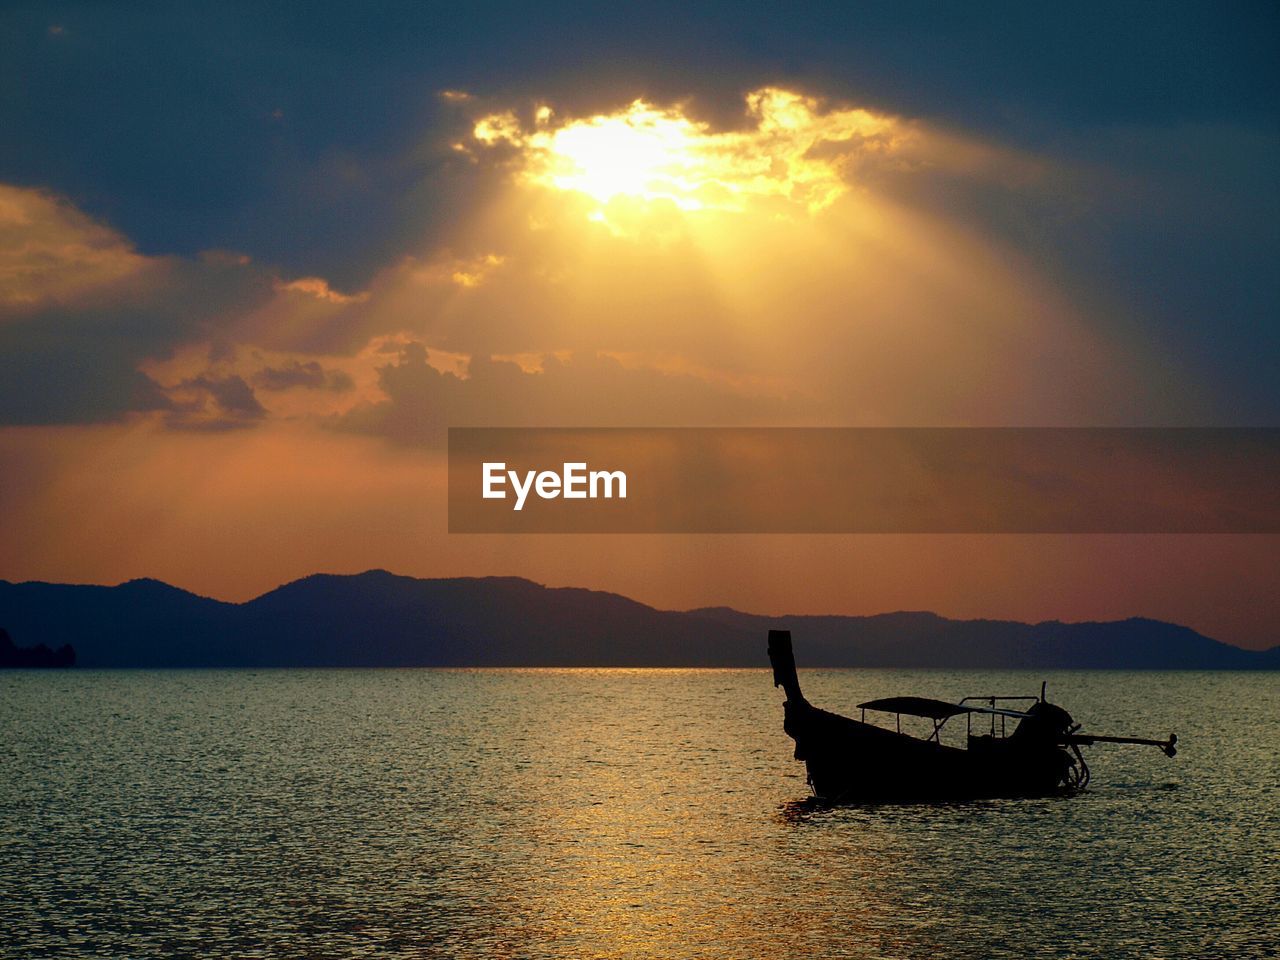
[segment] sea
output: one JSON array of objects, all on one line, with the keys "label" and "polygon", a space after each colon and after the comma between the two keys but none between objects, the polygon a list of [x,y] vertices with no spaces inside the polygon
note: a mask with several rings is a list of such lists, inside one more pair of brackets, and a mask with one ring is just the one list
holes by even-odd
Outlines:
[{"label": "sea", "polygon": [[75,670],[0,673],[0,957],[454,958],[1052,958],[1275,957],[1280,949],[1280,673],[802,670],[799,677],[811,703],[857,716],[856,703],[880,696],[1035,695],[1046,680],[1049,696],[1093,733],[1180,738],[1176,759],[1152,747],[1099,745],[1089,749],[1092,785],[1073,798],[976,802],[941,806],[816,807],[782,726],[782,697],[767,670],[429,670],[98,671]]}]

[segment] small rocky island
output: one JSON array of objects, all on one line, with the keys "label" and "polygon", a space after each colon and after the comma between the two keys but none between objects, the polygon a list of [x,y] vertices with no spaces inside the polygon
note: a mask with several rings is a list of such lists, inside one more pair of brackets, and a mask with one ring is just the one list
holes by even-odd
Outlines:
[{"label": "small rocky island", "polygon": [[69,644],[65,644],[54,651],[43,643],[32,647],[18,647],[5,629],[0,628],[0,669],[25,668],[66,668],[74,665],[76,658],[75,649]]}]

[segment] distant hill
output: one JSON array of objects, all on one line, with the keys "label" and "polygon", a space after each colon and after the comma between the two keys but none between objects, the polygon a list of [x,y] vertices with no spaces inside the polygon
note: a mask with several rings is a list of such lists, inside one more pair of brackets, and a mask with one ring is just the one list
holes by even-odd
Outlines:
[{"label": "distant hill", "polygon": [[88,667],[629,666],[764,666],[766,630],[782,626],[794,631],[801,665],[836,667],[1280,669],[1280,646],[1264,652],[1241,650],[1174,624],[1144,619],[1097,623],[958,621],[927,613],[892,613],[866,617],[814,616],[764,617],[720,607],[681,612],[658,610],[615,594],[572,588],[548,588],[520,578],[418,579],[371,571],[351,576],[313,575],[239,605],[198,596],[155,580],[136,580],[113,587],[0,581],[0,624],[29,641],[53,648],[73,643],[78,666]]},{"label": "distant hill", "polygon": [[44,644],[39,644],[33,647],[20,647],[15,644],[6,630],[0,627],[0,669],[27,668],[36,668],[43,669],[72,667],[75,662],[75,650],[69,645],[65,645],[56,650],[52,650]]}]

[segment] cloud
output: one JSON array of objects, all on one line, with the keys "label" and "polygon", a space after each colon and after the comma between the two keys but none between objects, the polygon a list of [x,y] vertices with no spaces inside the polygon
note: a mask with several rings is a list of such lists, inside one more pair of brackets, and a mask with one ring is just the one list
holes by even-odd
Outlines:
[{"label": "cloud", "polygon": [[378,368],[378,383],[386,398],[360,404],[331,422],[339,430],[386,437],[400,444],[439,445],[448,426],[485,425],[523,426],[716,425],[796,422],[804,416],[807,404],[800,396],[756,392],[690,373],[666,372],[650,366],[626,366],[617,358],[600,355],[564,357],[542,356],[535,367],[532,363],[472,357],[463,373],[440,369],[430,351],[419,341],[404,342],[395,361]]},{"label": "cloud", "polygon": [[265,367],[258,371],[254,379],[255,384],[262,389],[270,391],[279,391],[294,388],[301,388],[342,392],[354,389],[354,382],[350,375],[341,370],[327,369],[315,360],[303,362],[295,359],[282,366],[276,367]]},{"label": "cloud", "polygon": [[[1197,402],[1197,384],[1183,376],[1176,392],[1166,389],[1175,369],[1149,370],[1147,343],[1114,338],[1018,245],[1003,241],[964,205],[1021,208],[1033,196],[1046,224],[1064,204],[1050,164],[925,123],[773,86],[747,94],[739,122],[701,120],[687,104],[642,101],[580,115],[536,99],[528,110],[502,110],[473,99],[452,101],[459,112],[477,111],[466,152],[487,174],[504,173],[508,182],[443,242],[424,239],[415,253],[391,259],[360,287],[308,273],[291,277],[236,252],[209,252],[193,258],[139,254],[122,234],[44,193],[9,188],[0,305],[0,354],[16,372],[0,383],[0,423],[77,423],[151,413],[176,426],[224,417],[246,426],[268,418],[341,420],[348,428],[399,438],[433,437],[446,419],[568,423],[582,416],[620,423],[773,422],[801,410],[821,423],[1108,423],[1176,421]],[[388,367],[377,350],[415,342],[431,353],[430,364],[407,355]],[[234,405],[229,378],[242,380],[257,407]]]},{"label": "cloud", "polygon": [[593,218],[610,221],[609,205],[620,199],[667,202],[682,210],[742,211],[762,206],[778,214],[819,213],[858,185],[883,175],[928,169],[981,177],[1000,171],[1029,178],[1039,169],[1035,161],[897,116],[860,107],[831,105],[816,97],[780,87],[763,87],[745,95],[745,127],[716,130],[708,122],[691,117],[681,105],[660,107],[639,98],[623,109],[587,117],[558,119],[548,105],[536,107],[531,124],[523,123],[514,109],[479,116],[472,129],[474,149],[514,151],[518,182],[582,194],[594,200]]},{"label": "cloud", "polygon": [[155,383],[138,368],[145,359],[164,355],[193,339],[215,337],[239,315],[271,294],[272,278],[241,255],[215,251],[193,260],[140,255],[120,233],[84,215],[65,201],[39,191],[0,185],[0,357],[7,375],[0,377],[0,423],[30,424],[100,422],[165,407]]},{"label": "cloud", "polygon": [[520,154],[519,178],[527,183],[586,194],[602,208],[618,197],[665,200],[684,210],[741,210],[759,201],[780,200],[811,213],[826,208],[851,187],[845,169],[856,157],[899,155],[916,135],[908,123],[862,109],[824,109],[816,99],[778,88],[762,88],[746,96],[746,110],[752,129],[713,131],[708,123],[691,118],[678,107],[661,108],[640,99],[613,113],[556,122],[548,106],[535,111],[534,127],[526,129],[512,110],[477,119],[472,135],[482,147],[507,146]]},{"label": "cloud", "polygon": [[201,428],[254,427],[271,420],[283,422],[322,421],[383,396],[376,384],[376,366],[385,363],[387,355],[379,352],[381,340],[352,357],[316,357],[217,340],[184,344],[162,359],[145,359],[139,366],[163,401],[155,406],[160,425],[183,429]]},{"label": "cloud", "polygon": [[106,226],[94,221],[63,200],[42,191],[0,184],[0,320],[48,305],[78,303],[128,281],[137,281],[157,266],[153,260],[138,254],[124,237]]},{"label": "cloud", "polygon": [[286,283],[282,282],[277,284],[276,289],[285,293],[295,293],[305,295],[327,303],[343,305],[362,302],[369,296],[365,293],[347,295],[333,289],[325,279],[318,277],[302,277]]},{"label": "cloud", "polygon": [[259,402],[252,388],[242,377],[235,374],[221,377],[201,376],[185,380],[173,387],[163,391],[168,403],[165,421],[168,426],[184,429],[217,431],[252,426],[267,418],[267,411]]}]

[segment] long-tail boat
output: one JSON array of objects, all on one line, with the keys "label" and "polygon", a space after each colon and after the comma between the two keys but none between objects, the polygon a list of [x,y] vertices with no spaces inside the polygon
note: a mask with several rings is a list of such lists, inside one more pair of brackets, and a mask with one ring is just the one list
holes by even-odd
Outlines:
[{"label": "long-tail boat", "polygon": [[[1096,743],[1146,744],[1159,747],[1169,758],[1175,755],[1176,734],[1165,740],[1084,734],[1066,710],[1046,701],[1044,684],[1039,696],[999,696],[967,697],[956,703],[916,696],[897,696],[860,703],[861,719],[852,719],[811,706],[800,689],[789,630],[770,630],[768,650],[775,684],[785,691],[784,730],[795,742],[795,758],[806,763],[809,783],[819,801],[834,803],[941,802],[987,798],[1039,797],[1074,794],[1087,786],[1091,774],[1079,748]],[[949,719],[966,716],[966,748],[942,743],[942,730]],[[903,715],[930,720],[933,731],[922,737],[900,732]],[[866,721],[866,711],[896,715],[895,730]]]}]

